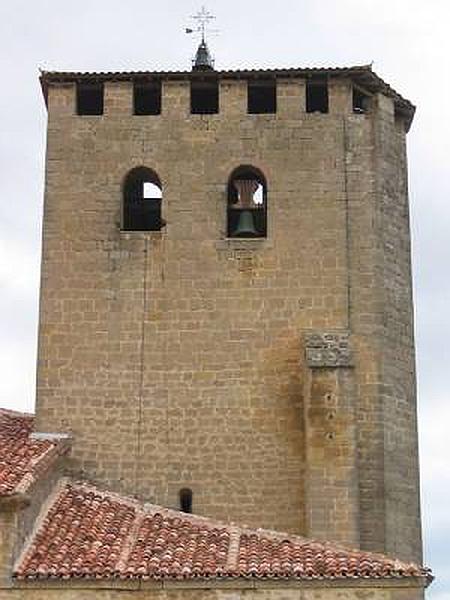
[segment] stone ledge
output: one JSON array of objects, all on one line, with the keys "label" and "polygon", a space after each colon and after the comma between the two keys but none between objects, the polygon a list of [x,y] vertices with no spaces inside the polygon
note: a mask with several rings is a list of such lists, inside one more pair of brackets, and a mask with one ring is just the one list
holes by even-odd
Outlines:
[{"label": "stone ledge", "polygon": [[215,246],[217,250],[227,251],[228,250],[241,250],[254,251],[262,249],[273,248],[273,242],[267,238],[223,238],[215,241]]},{"label": "stone ledge", "polygon": [[428,582],[423,578],[411,577],[404,580],[391,578],[381,579],[343,579],[315,581],[311,580],[283,579],[270,581],[238,577],[236,578],[212,578],[189,580],[151,580],[143,581],[139,579],[92,579],[76,578],[64,580],[60,579],[10,580],[4,584],[0,584],[0,589],[50,589],[72,590],[78,589],[117,590],[186,590],[190,589],[205,590],[216,589],[233,590],[253,590],[257,589],[282,591],[290,589],[319,590],[323,591],[332,589],[349,590],[363,590],[367,591],[407,589],[412,591],[423,590],[428,586]]},{"label": "stone ledge", "polygon": [[29,436],[31,440],[45,440],[55,442],[62,441],[66,441],[71,442],[73,439],[71,435],[66,433],[40,432],[32,432]]}]

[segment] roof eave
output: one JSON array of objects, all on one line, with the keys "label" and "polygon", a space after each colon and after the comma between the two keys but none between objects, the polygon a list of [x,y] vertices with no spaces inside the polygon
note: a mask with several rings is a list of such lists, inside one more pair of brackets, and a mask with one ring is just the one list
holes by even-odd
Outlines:
[{"label": "roof eave", "polygon": [[433,577],[396,577],[376,578],[372,577],[344,578],[324,578],[306,579],[282,577],[262,578],[244,576],[228,577],[198,577],[189,579],[165,578],[121,577],[112,575],[108,577],[79,576],[67,577],[57,576],[49,577],[37,575],[33,577],[13,575],[14,587],[27,588],[63,588],[84,589],[95,588],[99,589],[132,588],[147,589],[151,588],[172,589],[222,589],[278,589],[282,588],[309,589],[335,588],[339,589],[360,588],[378,588],[425,589],[432,583]]},{"label": "roof eave", "polygon": [[118,72],[76,72],[54,71],[41,71],[40,82],[46,106],[48,101],[48,88],[50,84],[65,84],[87,81],[103,82],[108,81],[158,80],[176,80],[185,81],[189,80],[228,79],[295,78],[313,78],[324,79],[346,77],[354,80],[374,92],[382,92],[393,99],[398,113],[404,115],[407,132],[410,127],[414,116],[415,108],[413,104],[398,93],[374,72],[370,65],[358,65],[350,67],[323,67],[301,68],[263,69],[242,69],[217,71],[213,70],[189,71],[140,71]]}]

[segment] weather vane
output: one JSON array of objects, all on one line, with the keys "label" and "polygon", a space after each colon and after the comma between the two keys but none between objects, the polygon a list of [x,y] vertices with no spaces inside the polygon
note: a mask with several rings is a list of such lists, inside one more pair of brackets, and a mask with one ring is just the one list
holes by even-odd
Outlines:
[{"label": "weather vane", "polygon": [[201,33],[201,42],[205,43],[207,33],[217,33],[217,30],[213,30],[209,29],[209,25],[216,17],[209,12],[203,5],[201,9],[197,14],[191,16],[190,18],[195,21],[196,25],[192,28],[186,28],[186,34],[197,33]]},{"label": "weather vane", "polygon": [[186,33],[190,34],[195,32],[196,33],[201,34],[201,40],[194,59],[192,60],[193,70],[209,70],[214,69],[214,60],[209,51],[206,41],[206,34],[218,33],[218,31],[209,28],[209,23],[216,18],[203,5],[201,9],[197,14],[190,17],[195,23],[194,28],[186,28]]}]

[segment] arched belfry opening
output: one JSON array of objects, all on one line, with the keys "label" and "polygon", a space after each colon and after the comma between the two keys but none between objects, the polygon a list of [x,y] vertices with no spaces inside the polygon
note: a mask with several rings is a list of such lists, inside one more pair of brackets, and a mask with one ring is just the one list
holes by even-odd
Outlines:
[{"label": "arched belfry opening", "polygon": [[234,170],[229,178],[227,192],[227,237],[249,237],[262,238],[267,236],[267,184],[266,179],[262,172],[253,166],[243,165]]},{"label": "arched belfry opening", "polygon": [[142,166],[133,169],[128,173],[124,181],[123,192],[122,230],[127,231],[159,231],[166,224],[161,215],[162,201],[162,187],[161,182],[157,174],[152,169]]}]

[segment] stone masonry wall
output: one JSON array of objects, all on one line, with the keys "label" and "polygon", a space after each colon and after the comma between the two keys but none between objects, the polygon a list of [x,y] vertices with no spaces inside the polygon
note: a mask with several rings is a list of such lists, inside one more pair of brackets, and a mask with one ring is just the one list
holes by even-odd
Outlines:
[{"label": "stone masonry wall", "polygon": [[377,134],[379,186],[378,223],[384,257],[382,274],[385,315],[383,322],[383,348],[381,368],[383,387],[381,393],[385,426],[384,440],[386,530],[386,550],[392,554],[404,557],[411,557],[419,563],[422,558],[422,551],[420,519],[419,473],[417,435],[416,384],[413,321],[412,289],[406,149],[403,121],[394,115],[393,104],[380,96],[378,113]]},{"label": "stone masonry wall", "polygon": [[2,510],[0,513],[0,594],[2,593],[1,588],[9,584],[11,575],[14,545],[16,537],[17,521],[17,512],[14,510]]},{"label": "stone masonry wall", "polygon": [[[388,377],[384,322],[391,297],[382,291],[387,274],[377,200],[380,193],[378,152],[385,152],[384,139],[392,135],[400,149],[393,122],[384,129],[377,126],[377,106],[370,115],[352,115],[350,82],[330,82],[330,114],[305,114],[303,82],[279,80],[277,115],[246,115],[246,85],[244,81],[222,80],[219,115],[189,115],[189,82],[164,81],[161,116],[131,116],[131,83],[106,83],[105,114],[99,118],[74,115],[74,86],[50,87],[38,372],[37,427],[40,431],[68,431],[74,434],[75,469],[106,486],[175,508],[180,487],[193,488],[195,512],[257,526],[309,533],[305,513],[305,446],[304,391],[310,376],[302,343],[303,331],[351,330],[355,351],[354,388],[357,429],[360,536],[363,547],[381,550],[387,548],[384,524],[395,513],[384,492],[387,481],[396,498],[408,493],[415,477],[384,468],[385,459],[396,461],[394,452],[386,453],[386,440],[393,439],[385,425],[386,415],[403,424],[402,438],[415,445],[415,429],[409,415],[413,400],[397,404],[395,416],[386,412],[384,377]],[[264,172],[268,183],[268,236],[266,240],[226,240],[225,216],[227,180],[233,168],[250,163]],[[129,233],[120,232],[122,183],[129,170],[141,164],[156,170],[163,184],[163,214],[168,226],[161,232]],[[403,365],[411,365],[411,344],[401,345],[404,361],[395,375],[409,387]],[[398,268],[398,286],[409,285],[404,258],[410,249],[405,246]],[[416,508],[408,505],[408,523],[417,525]],[[401,550],[406,557],[412,546],[409,536]],[[397,222],[407,237],[407,223],[403,217]],[[396,486],[397,475],[409,481]],[[347,537],[344,525],[338,539]]]},{"label": "stone masonry wall", "polygon": [[[116,489],[176,507],[179,488],[193,487],[195,511],[256,526],[300,531],[304,529],[303,499],[304,444],[300,331],[306,328],[341,327],[346,316],[345,225],[343,174],[336,166],[336,156],[342,152],[342,139],[333,126],[334,115],[301,114],[302,85],[280,83],[278,115],[247,115],[245,82],[224,82],[220,114],[207,117],[189,114],[189,84],[171,81],[164,86],[163,113],[160,117],[130,117],[131,87],[127,84],[108,84],[106,90],[106,114],[102,117],[74,117],[73,89],[50,89],[47,169],[38,382],[37,425],[40,430],[70,430],[74,435],[74,454],[85,474]],[[231,171],[241,164],[253,164],[263,171],[268,181],[269,239],[249,242],[225,239],[226,184]],[[119,229],[123,178],[132,167],[142,164],[155,169],[163,183],[163,212],[168,225],[161,233],[121,233]]]},{"label": "stone masonry wall", "polygon": [[[348,204],[348,234],[349,256],[348,264],[349,282],[349,327],[352,331],[355,354],[355,372],[357,391],[358,452],[360,510],[360,535],[362,548],[374,550],[385,547],[385,528],[379,525],[385,520],[384,491],[384,447],[383,442],[384,422],[380,395],[381,377],[381,351],[383,343],[382,325],[385,308],[383,304],[380,275],[383,256],[376,226],[376,206],[377,202],[374,123],[361,122],[360,115],[354,115],[343,124],[346,153],[346,181]],[[373,103],[372,110],[377,109]]]},{"label": "stone masonry wall", "polygon": [[421,544],[418,481],[415,381],[409,226],[404,122],[399,118],[394,119],[393,101],[379,94],[373,100],[374,121],[370,124],[372,131],[364,130],[369,124],[362,124],[356,115],[347,120],[345,127],[347,189],[349,212],[349,320],[355,352],[355,370],[357,390],[358,448],[360,500],[360,535],[362,548],[374,550],[381,549],[408,560],[421,561]]},{"label": "stone masonry wall", "polygon": [[173,589],[165,591],[152,589],[90,589],[82,586],[78,589],[70,589],[59,586],[55,589],[48,588],[22,589],[0,590],[0,600],[423,600],[423,592],[420,587],[372,586],[368,584],[359,588],[354,586],[348,587],[321,586],[315,589],[282,588],[274,589],[200,589]]}]

